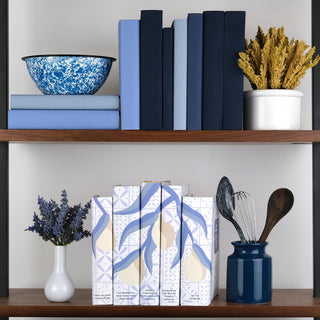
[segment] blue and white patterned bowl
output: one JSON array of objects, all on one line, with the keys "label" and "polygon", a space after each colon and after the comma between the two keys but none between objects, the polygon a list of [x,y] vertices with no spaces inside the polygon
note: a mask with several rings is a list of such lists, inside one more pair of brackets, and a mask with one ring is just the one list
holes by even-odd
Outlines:
[{"label": "blue and white patterned bowl", "polygon": [[37,86],[44,94],[55,95],[88,95],[93,94],[99,90],[106,80],[111,69],[112,63],[117,59],[110,57],[78,55],[39,55],[35,56],[28,56],[21,58],[26,62],[27,68],[31,77]]}]

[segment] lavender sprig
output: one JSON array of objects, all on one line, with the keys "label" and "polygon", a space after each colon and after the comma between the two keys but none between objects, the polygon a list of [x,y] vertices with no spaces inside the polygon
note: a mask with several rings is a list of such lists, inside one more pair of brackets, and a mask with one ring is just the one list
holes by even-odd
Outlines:
[{"label": "lavender sprig", "polygon": [[34,212],[33,221],[33,225],[24,230],[37,233],[46,241],[51,241],[54,245],[63,246],[69,244],[74,241],[78,241],[91,235],[90,231],[83,229],[83,222],[86,218],[90,207],[90,201],[83,207],[79,204],[69,208],[66,189],[61,191],[61,202],[60,206],[53,200],[47,201],[38,195],[38,202],[40,213],[40,217]]}]

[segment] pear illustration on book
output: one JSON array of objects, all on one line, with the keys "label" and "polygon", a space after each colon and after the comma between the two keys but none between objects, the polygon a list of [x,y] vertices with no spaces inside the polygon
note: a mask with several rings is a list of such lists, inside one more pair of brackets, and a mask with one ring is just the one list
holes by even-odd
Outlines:
[{"label": "pear illustration on book", "polygon": [[[160,216],[155,223],[153,228],[152,235],[153,240],[158,247],[161,247],[161,249],[168,249],[173,243],[175,239],[175,233],[173,228],[169,223],[164,220],[162,216]],[[161,229],[160,227],[159,225],[161,220]],[[161,230],[161,237],[159,232]]]},{"label": "pear illustration on book", "polygon": [[211,260],[208,257],[201,246],[195,242],[199,242],[199,239],[196,241],[194,236],[191,230],[198,230],[196,234],[202,234],[204,239],[208,239],[207,221],[206,221],[201,213],[197,210],[193,209],[192,205],[193,197],[185,197],[183,201],[182,210],[183,214],[182,229],[182,236],[181,241],[183,250],[185,257],[182,262],[183,262],[182,272],[186,280],[194,282],[199,282],[205,279],[207,272],[211,272],[212,268]]},{"label": "pear illustration on book", "polygon": [[[140,284],[141,280],[139,277],[140,267],[140,262],[139,257],[134,261],[125,269],[119,272],[118,275],[119,279],[125,284],[135,286]],[[144,266],[142,263],[141,270],[142,274],[144,274]]]},{"label": "pear illustration on book", "polygon": [[151,235],[152,239],[154,243],[157,247],[160,247],[160,220],[160,214],[159,216],[152,226],[149,228],[152,228]]},{"label": "pear illustration on book", "polygon": [[191,251],[191,252],[185,260],[183,267],[183,269],[184,277],[188,280],[194,282],[199,282],[205,279],[208,270],[200,261],[194,250]]},{"label": "pear illustration on book", "polygon": [[111,220],[110,220],[107,226],[103,231],[99,237],[96,242],[97,247],[101,250],[105,252],[109,252],[113,251],[114,247],[114,242],[109,240],[114,238],[113,237],[112,224]]}]

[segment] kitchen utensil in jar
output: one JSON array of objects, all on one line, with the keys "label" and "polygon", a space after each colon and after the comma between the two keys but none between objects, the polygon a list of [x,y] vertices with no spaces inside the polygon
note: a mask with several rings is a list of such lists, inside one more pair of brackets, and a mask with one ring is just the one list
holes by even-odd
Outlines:
[{"label": "kitchen utensil in jar", "polygon": [[256,222],[256,214],[254,200],[252,196],[248,192],[242,191],[238,191],[233,194],[232,201],[234,205],[234,212],[233,212],[235,219],[240,226],[248,243],[257,243]]},{"label": "kitchen utensil in jar", "polygon": [[294,197],[292,192],[288,189],[284,188],[281,188],[274,191],[269,198],[267,210],[267,215],[264,229],[260,237],[258,242],[265,242],[269,234],[273,228],[278,222],[280,220],[289,212],[293,205],[294,201]]},{"label": "kitchen utensil in jar", "polygon": [[243,232],[241,228],[237,222],[234,218],[233,214],[234,210],[233,194],[234,192],[231,183],[228,178],[224,176],[225,177],[222,177],[219,183],[217,190],[217,206],[222,216],[233,224],[240,238],[240,241],[243,243],[247,242]]}]

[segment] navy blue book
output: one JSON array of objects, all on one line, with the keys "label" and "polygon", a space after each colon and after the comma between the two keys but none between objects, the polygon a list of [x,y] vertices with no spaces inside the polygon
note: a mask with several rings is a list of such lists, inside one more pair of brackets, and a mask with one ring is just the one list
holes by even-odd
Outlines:
[{"label": "navy blue book", "polygon": [[141,10],[140,31],[140,129],[145,130],[162,130],[162,10]]},{"label": "navy blue book", "polygon": [[173,130],[173,28],[164,28],[163,31],[163,98],[163,130]]},{"label": "navy blue book", "polygon": [[224,77],[223,100],[223,129],[230,130],[242,130],[243,108],[243,71],[238,67],[239,52],[244,51],[245,45],[245,11],[227,11],[225,14],[225,33],[224,56]]},{"label": "navy blue book", "polygon": [[223,96],[223,62],[224,40],[224,11],[205,11],[203,14],[203,44],[202,91],[202,129],[207,130],[218,130],[222,129],[222,118]]},{"label": "navy blue book", "polygon": [[188,26],[187,35],[187,83],[187,130],[202,130],[202,56],[203,52],[202,49],[203,27],[203,15],[200,13],[192,13],[188,15],[187,22]]}]

